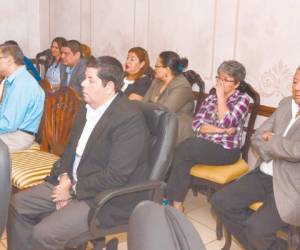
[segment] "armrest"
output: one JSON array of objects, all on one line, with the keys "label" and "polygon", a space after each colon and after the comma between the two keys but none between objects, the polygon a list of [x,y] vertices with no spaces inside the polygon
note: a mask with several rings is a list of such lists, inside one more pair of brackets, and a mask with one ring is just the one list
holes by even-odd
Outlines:
[{"label": "armrest", "polygon": [[96,196],[95,201],[97,204],[96,209],[93,215],[92,214],[92,218],[90,226],[90,232],[93,234],[99,231],[98,226],[101,223],[97,220],[97,216],[101,211],[102,207],[110,200],[116,197],[133,193],[145,191],[153,191],[152,196],[152,200],[156,202],[161,202],[163,197],[163,192],[166,186],[166,185],[163,181],[149,180],[151,181],[147,181],[137,184],[133,185],[115,189],[104,191],[100,193]]}]

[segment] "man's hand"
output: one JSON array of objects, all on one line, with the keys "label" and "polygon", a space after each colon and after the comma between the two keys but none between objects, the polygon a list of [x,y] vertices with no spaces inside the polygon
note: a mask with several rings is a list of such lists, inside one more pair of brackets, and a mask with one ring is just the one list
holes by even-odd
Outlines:
[{"label": "man's hand", "polygon": [[65,206],[72,198],[69,191],[72,185],[70,178],[66,175],[62,175],[61,177],[60,175],[59,185],[55,186],[54,188],[51,196],[54,203],[55,202],[56,204],[56,208],[59,209]]},{"label": "man's hand", "polygon": [[71,199],[68,199],[70,200],[56,202],[56,210],[58,210],[64,207],[70,202],[71,202]]},{"label": "man's hand", "polygon": [[262,137],[264,141],[268,141],[273,137],[274,133],[269,131],[267,131],[263,133],[262,136]]}]

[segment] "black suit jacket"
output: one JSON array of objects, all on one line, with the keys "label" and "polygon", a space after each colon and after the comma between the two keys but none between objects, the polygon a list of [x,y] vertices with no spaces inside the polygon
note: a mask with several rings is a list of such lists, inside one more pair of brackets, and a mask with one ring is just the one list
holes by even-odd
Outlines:
[{"label": "black suit jacket", "polygon": [[[94,198],[99,192],[140,182],[146,179],[148,175],[148,166],[149,132],[143,115],[140,110],[120,92],[106,111],[96,125],[89,138],[77,170],[77,175],[78,181],[76,185],[76,189],[77,199],[86,201],[93,211],[95,207]],[[77,145],[86,121],[86,108],[83,106],[79,113],[69,142],[60,161],[60,166],[55,168],[51,175],[47,180],[57,185],[57,176],[62,173],[67,172],[71,179],[74,158]],[[118,198],[113,200],[104,208],[104,212],[101,216],[101,224],[105,226],[109,226],[118,224],[127,219],[135,205],[143,198],[142,194]]]}]

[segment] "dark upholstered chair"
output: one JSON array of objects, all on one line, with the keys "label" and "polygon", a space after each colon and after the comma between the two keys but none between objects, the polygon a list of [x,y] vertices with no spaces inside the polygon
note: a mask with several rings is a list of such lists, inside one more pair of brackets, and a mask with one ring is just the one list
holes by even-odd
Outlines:
[{"label": "dark upholstered chair", "polygon": [[[192,167],[190,173],[192,180],[191,188],[195,196],[199,192],[206,194],[209,199],[213,193],[222,188],[236,179],[248,172],[249,168],[247,162],[250,145],[250,138],[254,131],[254,126],[257,115],[260,102],[260,97],[258,93],[254,90],[250,84],[244,83],[242,87],[245,92],[249,95],[252,100],[250,107],[250,111],[244,128],[245,136],[244,142],[242,148],[242,154],[240,159],[235,163],[230,165],[218,166],[201,165],[199,164]],[[216,230],[217,234],[217,238],[220,240],[222,237],[222,225],[219,219],[217,217],[217,226]],[[211,91],[215,91],[214,87]]]},{"label": "dark upholstered chair", "polygon": [[172,159],[177,133],[177,122],[176,115],[165,108],[154,104],[145,103],[136,101],[135,103],[139,106],[145,117],[152,138],[149,153],[149,176],[147,180],[138,184],[117,189],[109,190],[102,192],[95,198],[98,205],[95,213],[90,215],[92,219],[90,226],[90,232],[78,238],[72,240],[67,243],[67,248],[73,248],[85,249],[82,244],[92,239],[95,250],[102,249],[105,244],[104,240],[106,235],[117,233],[126,232],[128,228],[128,220],[125,224],[106,229],[99,228],[100,223],[97,219],[97,215],[101,214],[101,210],[106,202],[118,196],[144,191],[149,191],[149,195],[145,195],[145,200],[152,200],[161,203],[165,186],[164,180]]},{"label": "dark upholstered chair", "polygon": [[8,148],[1,139],[0,142],[0,237],[6,225],[9,204],[11,192],[11,164],[9,155]]},{"label": "dark upholstered chair", "polygon": [[159,205],[149,201],[144,201],[137,205],[132,214],[129,221],[128,240],[128,250],[156,250],[160,249],[167,250],[173,250],[177,249],[184,250],[204,250],[205,248],[201,239],[198,233],[185,215],[172,207]]}]

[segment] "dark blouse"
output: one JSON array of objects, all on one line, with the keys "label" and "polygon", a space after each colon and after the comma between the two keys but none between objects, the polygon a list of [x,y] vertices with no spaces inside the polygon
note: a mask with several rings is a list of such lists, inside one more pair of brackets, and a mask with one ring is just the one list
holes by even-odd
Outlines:
[{"label": "dark blouse", "polygon": [[124,92],[127,97],[128,97],[133,93],[142,96],[144,96],[150,86],[152,81],[150,77],[146,75],[142,75],[140,78],[136,79],[134,83],[128,85]]}]

